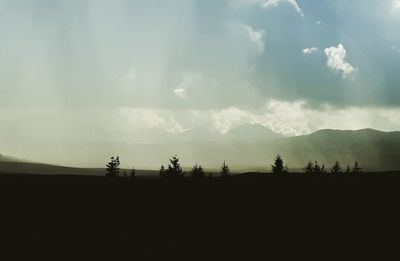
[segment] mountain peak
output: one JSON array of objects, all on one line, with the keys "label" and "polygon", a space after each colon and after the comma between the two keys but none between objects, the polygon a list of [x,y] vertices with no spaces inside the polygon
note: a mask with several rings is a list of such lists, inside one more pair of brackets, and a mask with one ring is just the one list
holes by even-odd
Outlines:
[{"label": "mountain peak", "polygon": [[282,137],[281,135],[264,126],[260,124],[254,124],[248,123],[239,126],[231,130],[227,133],[228,136],[232,138],[236,138],[248,140],[248,139],[255,140],[263,140],[261,141],[269,140]]},{"label": "mountain peak", "polygon": [[386,133],[386,132],[369,128],[363,128],[365,129],[349,130],[331,129],[322,129],[315,132],[309,135],[322,135],[337,134],[341,133],[342,134],[379,134]]}]

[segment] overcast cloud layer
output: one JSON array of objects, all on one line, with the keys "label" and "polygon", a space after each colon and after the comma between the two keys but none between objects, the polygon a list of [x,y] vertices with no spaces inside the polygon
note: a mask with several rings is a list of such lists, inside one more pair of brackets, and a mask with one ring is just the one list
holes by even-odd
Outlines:
[{"label": "overcast cloud layer", "polygon": [[0,121],[3,138],[17,138],[21,135],[71,138],[112,139],[129,140],[130,130],[141,128],[162,128],[171,131],[179,131],[200,126],[225,132],[231,128],[246,122],[260,123],[286,135],[300,135],[324,128],[352,129],[369,127],[385,130],[400,130],[400,32],[400,2],[396,0],[325,0],[170,0],[166,1],[144,0],[140,1],[106,0],[44,0],[38,1],[0,0]]}]

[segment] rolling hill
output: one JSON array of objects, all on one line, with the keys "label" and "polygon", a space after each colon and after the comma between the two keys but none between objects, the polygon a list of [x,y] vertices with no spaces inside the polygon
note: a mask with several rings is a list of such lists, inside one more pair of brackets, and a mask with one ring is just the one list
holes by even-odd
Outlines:
[{"label": "rolling hill", "polygon": [[[96,176],[105,174],[105,168],[81,168],[60,166],[40,163],[30,162],[12,157],[0,155],[0,174],[34,174],[57,175],[85,175]],[[159,171],[143,170],[136,170],[136,176],[148,176],[157,175]],[[121,175],[125,170],[128,176],[130,172],[129,169],[121,169]]]}]

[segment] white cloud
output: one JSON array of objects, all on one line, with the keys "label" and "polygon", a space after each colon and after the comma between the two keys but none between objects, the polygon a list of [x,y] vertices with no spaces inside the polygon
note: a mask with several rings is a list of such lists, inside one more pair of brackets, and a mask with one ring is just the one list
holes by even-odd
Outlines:
[{"label": "white cloud", "polygon": [[218,111],[212,111],[211,113],[211,117],[214,123],[214,127],[219,131],[222,133],[225,133],[234,127],[241,123],[247,118],[248,118],[248,112],[247,112],[234,107],[230,108]]},{"label": "white cloud", "polygon": [[393,0],[392,5],[392,9],[395,10],[400,10],[400,0]]},{"label": "white cloud", "polygon": [[206,128],[210,127],[222,133],[225,133],[234,128],[242,124],[249,123],[257,123],[269,128],[278,133],[288,136],[295,136],[308,134],[321,129],[332,129],[353,130],[367,128],[372,128],[385,131],[394,131],[400,129],[400,108],[368,107],[364,107],[352,106],[344,108],[336,108],[329,105],[324,105],[316,109],[309,106],[307,102],[303,100],[293,101],[292,102],[272,99],[265,102],[265,104],[254,110],[247,110],[237,107],[231,107],[219,110],[202,110],[179,112],[168,110],[159,110],[147,108],[124,108],[121,120],[118,129],[122,130],[126,129],[126,135],[129,136],[130,131],[136,128],[159,127],[172,132],[180,132],[194,126],[202,126]]},{"label": "white cloud", "polygon": [[[26,137],[30,139],[47,138],[55,139],[62,137],[66,140],[89,140],[98,141],[111,140],[123,142],[129,142],[135,139],[132,135],[132,131],[155,128],[159,128],[173,132],[180,132],[188,128],[199,127],[212,128],[223,133],[244,123],[258,123],[286,136],[292,136],[306,134],[325,128],[344,129],[352,129],[373,128],[387,131],[400,130],[400,108],[372,107],[359,107],[355,106],[344,108],[337,108],[327,105],[317,108],[313,108],[305,101],[300,100],[291,102],[279,100],[270,100],[255,110],[248,110],[237,107],[231,107],[219,110],[173,110],[149,108],[123,107],[116,109],[95,108],[70,110],[66,111],[61,108],[47,107],[31,109],[6,109],[0,110],[0,121],[4,123],[0,133],[4,136],[11,133],[20,137]],[[53,123],[50,128],[45,129],[41,127],[50,121]],[[93,133],[92,129],[99,129],[98,133]],[[9,149],[15,149],[11,145]],[[61,122],[56,119],[63,119]],[[26,128],[28,124],[30,128]]]},{"label": "white cloud", "polygon": [[177,88],[173,90],[174,94],[178,97],[181,98],[185,98],[186,96],[186,90],[182,88]]},{"label": "white cloud", "polygon": [[282,3],[286,3],[290,5],[292,7],[303,17],[304,17],[304,15],[296,0],[239,0],[236,2],[236,6],[243,4],[256,4],[266,9],[273,7],[277,7],[278,6]]},{"label": "white cloud", "polygon": [[317,21],[316,24],[316,25],[320,25],[321,23],[321,21]]},{"label": "white cloud", "polygon": [[172,125],[172,126],[165,130],[172,133],[181,133],[189,129],[185,129],[181,124],[177,122],[173,116],[171,116],[170,115],[169,120]]},{"label": "white cloud", "polygon": [[265,31],[263,30],[257,30],[246,24],[242,23],[230,23],[229,26],[230,29],[232,34],[246,37],[254,46],[256,49],[257,53],[261,54],[264,50],[265,44],[265,39],[264,41],[265,35]]},{"label": "white cloud", "polygon": [[150,128],[158,127],[174,133],[178,133],[196,126],[201,126],[207,128],[212,128],[222,133],[225,133],[234,128],[242,124],[249,123],[255,123],[260,124],[276,132],[286,136],[295,136],[308,134],[321,129],[348,129],[353,130],[365,128],[372,128],[385,131],[391,131],[400,129],[400,120],[398,116],[400,113],[400,108],[359,107],[355,106],[344,108],[337,108],[327,105],[314,109],[305,100],[291,101],[293,102],[271,99],[257,109],[253,110],[247,110],[237,107],[231,107],[219,110],[172,111],[170,110],[160,110],[148,108],[124,108],[120,110],[118,129],[122,136],[129,137],[133,129]]},{"label": "white cloud", "polygon": [[308,55],[319,51],[320,50],[316,47],[312,47],[310,48],[306,48],[302,50],[303,54]]},{"label": "white cloud", "polygon": [[286,136],[295,136],[308,134],[321,129],[331,129],[354,130],[366,128],[374,128],[379,130],[388,131],[398,130],[400,127],[400,118],[397,116],[400,112],[400,108],[376,108],[358,107],[354,106],[340,109],[327,105],[323,106],[322,108],[316,109],[309,107],[306,101],[296,101],[290,102],[278,100],[269,100],[264,106],[255,111],[249,111],[234,107],[224,110],[211,112],[212,118],[216,129],[223,133],[244,123],[257,123],[269,128],[276,132]]},{"label": "white cloud", "polygon": [[343,78],[346,78],[356,71],[358,69],[354,67],[345,60],[346,58],[347,52],[343,45],[339,44],[337,48],[333,46],[325,49],[325,53],[327,58],[327,65],[332,71],[337,72],[341,72]]},{"label": "white cloud", "polygon": [[162,110],[142,108],[120,107],[118,110],[117,124],[119,130],[125,130],[126,131],[134,129],[155,128],[160,128],[168,126],[168,122],[165,115],[166,113]]}]

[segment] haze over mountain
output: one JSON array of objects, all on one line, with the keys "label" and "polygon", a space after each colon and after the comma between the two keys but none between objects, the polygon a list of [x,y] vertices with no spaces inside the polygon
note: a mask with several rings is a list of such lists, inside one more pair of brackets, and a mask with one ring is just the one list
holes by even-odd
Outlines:
[{"label": "haze over mountain", "polygon": [[164,130],[160,128],[146,129],[133,131],[130,140],[129,138],[129,143],[168,143],[172,142],[217,141],[254,141],[258,142],[265,141],[284,137],[283,136],[259,124],[243,124],[225,133],[221,133],[217,131],[212,131],[203,127],[198,127],[180,132],[175,133]]},{"label": "haze over mountain", "polygon": [[[339,160],[343,165],[352,164],[357,160],[365,168],[371,170],[391,170],[400,169],[400,132],[385,132],[369,129],[365,129],[354,131],[332,130],[321,130],[311,134],[295,137],[283,137],[260,125],[243,125],[225,134],[217,133],[203,129],[188,130],[181,133],[170,133],[166,132],[162,135],[163,139],[151,139],[152,131],[148,132],[147,140],[142,136],[138,136],[139,143],[120,143],[72,142],[67,145],[56,142],[39,142],[45,152],[38,153],[30,160],[71,166],[90,167],[102,167],[111,155],[120,155],[123,167],[130,168],[134,166],[141,169],[158,169],[161,164],[166,164],[172,155],[178,154],[184,167],[189,168],[196,163],[200,163],[208,170],[216,170],[225,159],[235,171],[269,171],[273,158],[279,153],[283,156],[289,167],[294,170],[299,170],[310,160],[324,163],[328,166],[332,165],[334,161]],[[13,147],[1,145],[10,148],[7,153],[11,155],[17,155],[21,157],[33,154],[36,145],[29,141],[25,141]],[[160,130],[156,130],[157,137],[162,137],[159,135]]]},{"label": "haze over mountain", "polygon": [[229,131],[226,135],[228,140],[246,141],[263,142],[272,140],[280,138],[283,138],[283,135],[277,133],[259,124],[244,124]]}]

